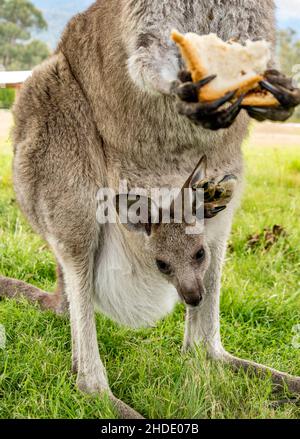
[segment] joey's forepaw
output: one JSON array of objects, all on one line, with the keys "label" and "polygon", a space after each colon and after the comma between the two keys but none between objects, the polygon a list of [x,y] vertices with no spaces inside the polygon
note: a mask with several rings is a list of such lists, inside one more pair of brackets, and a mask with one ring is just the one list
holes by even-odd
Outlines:
[{"label": "joey's forepaw", "polygon": [[259,121],[271,120],[272,121],[285,121],[292,116],[296,108],[300,103],[300,89],[295,87],[292,79],[287,77],[278,71],[276,70],[268,70],[265,74],[265,80],[261,81],[260,86],[263,90],[270,92],[279,102],[278,106],[263,107],[241,106],[247,111],[249,116]]},{"label": "joey's forepaw", "polygon": [[207,179],[201,180],[197,182],[193,185],[192,189],[196,190],[198,189],[202,189],[204,193],[204,214],[205,218],[209,219],[215,217],[219,213],[224,210],[232,199],[234,195],[235,190],[237,183],[237,178],[233,174],[227,175],[220,180]]},{"label": "joey's forepaw", "polygon": [[181,71],[177,81],[173,84],[172,91],[179,99],[177,106],[179,114],[186,116],[195,124],[211,130],[217,130],[227,128],[231,126],[241,111],[241,103],[244,97],[241,97],[227,107],[221,108],[227,103],[233,100],[236,93],[236,91],[230,92],[219,99],[209,102],[199,102],[199,93],[201,89],[215,79],[215,75],[209,76],[196,83],[193,83],[190,73],[186,71]]}]

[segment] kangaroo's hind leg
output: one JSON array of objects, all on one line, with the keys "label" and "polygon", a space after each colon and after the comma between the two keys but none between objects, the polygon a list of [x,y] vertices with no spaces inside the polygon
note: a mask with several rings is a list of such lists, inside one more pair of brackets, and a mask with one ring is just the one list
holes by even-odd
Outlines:
[{"label": "kangaroo's hind leg", "polygon": [[[72,336],[72,348],[73,370],[77,372],[77,384],[79,389],[85,393],[102,396],[106,392],[122,418],[140,418],[141,416],[127,405],[116,398],[111,391],[108,382],[105,368],[101,360],[99,352],[98,345],[94,309],[94,272],[95,254],[92,241],[86,247],[86,249],[82,248],[79,253],[70,252],[67,246],[61,242],[51,238],[50,241],[57,256],[63,268],[66,290],[70,307],[70,313]],[[94,244],[98,241],[96,234]]]},{"label": "kangaroo's hind leg", "polygon": [[104,142],[95,126],[92,111],[79,86],[69,69],[69,66],[62,53],[54,56],[34,73],[22,90],[15,109],[16,117],[14,170],[15,189],[20,206],[34,228],[48,241],[62,269],[64,286],[69,304],[72,336],[73,368],[77,373],[77,382],[80,389],[88,393],[100,396],[107,393],[122,417],[140,417],[137,413],[112,395],[99,353],[94,312],[94,287],[95,255],[102,249],[104,238],[101,225],[97,221],[97,191],[106,185],[107,164],[104,149]]},{"label": "kangaroo's hind leg", "polygon": [[59,315],[68,313],[68,303],[64,287],[64,282],[62,270],[58,263],[57,270],[57,287],[55,293],[48,293],[32,285],[19,280],[9,278],[0,276],[0,298],[8,298],[19,299],[23,297],[34,303],[38,303],[42,310],[50,310]]},{"label": "kangaroo's hind leg", "polygon": [[189,308],[187,311],[185,341],[184,348],[187,349],[196,345],[203,345],[209,356],[213,359],[230,365],[235,369],[242,368],[253,372],[260,376],[271,376],[275,385],[286,385],[291,392],[300,393],[300,377],[292,376],[261,364],[236,357],[226,351],[222,345],[220,333],[220,318],[219,314],[220,298],[221,276],[226,247],[226,240],[229,230],[231,212],[229,210],[221,213],[218,217],[210,221],[215,221],[215,227],[219,230],[224,231],[224,235],[218,237],[210,243],[211,257],[211,262],[205,280],[206,294],[200,308]]}]

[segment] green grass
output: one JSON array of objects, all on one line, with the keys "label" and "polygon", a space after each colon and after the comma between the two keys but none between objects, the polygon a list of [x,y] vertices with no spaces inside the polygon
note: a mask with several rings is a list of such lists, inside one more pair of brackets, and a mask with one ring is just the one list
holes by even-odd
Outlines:
[{"label": "green grass", "polygon": [[[222,308],[222,334],[225,346],[232,353],[261,362],[288,372],[300,375],[300,350],[293,346],[293,326],[300,323],[300,256],[299,252],[300,232],[300,147],[263,148],[246,146],[247,182],[242,207],[237,214],[223,279]],[[292,403],[273,409],[271,402],[284,396],[273,394],[270,381],[247,376],[243,371],[236,373],[225,367],[207,361],[201,353],[182,356],[180,352],[184,326],[184,309],[179,305],[175,313],[152,329],[133,331],[119,327],[101,316],[97,317],[100,351],[106,365],[111,385],[115,394],[149,418],[300,418],[300,407]],[[67,319],[59,318],[50,313],[41,313],[37,308],[26,303],[5,300],[0,303],[0,321],[5,327],[7,335],[6,349],[0,351],[0,418],[109,418],[115,416],[108,402],[82,395],[76,390],[75,377],[70,374],[71,354],[69,325]],[[55,266],[53,257],[42,241],[32,232],[16,206],[11,181],[11,148],[8,143],[0,145],[0,273],[22,279],[48,290],[54,290]],[[266,253],[261,245],[253,251],[247,248],[247,236],[275,224],[283,225],[288,232]]]},{"label": "green grass", "polygon": [[8,109],[12,108],[15,98],[15,94],[16,94],[15,90],[10,88],[0,88],[0,108],[7,109]]}]

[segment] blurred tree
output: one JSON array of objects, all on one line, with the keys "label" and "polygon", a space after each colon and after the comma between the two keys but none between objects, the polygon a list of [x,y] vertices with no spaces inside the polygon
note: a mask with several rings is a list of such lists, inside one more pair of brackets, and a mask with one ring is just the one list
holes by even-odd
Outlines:
[{"label": "blurred tree", "polygon": [[28,0],[0,0],[0,65],[7,70],[29,70],[46,58],[49,54],[49,50],[46,44],[38,40],[31,40],[31,31],[43,30],[47,28],[47,24],[43,17],[42,13]]},{"label": "blurred tree", "polygon": [[[300,40],[297,32],[292,29],[285,30],[278,31],[278,45],[277,50],[280,67],[283,72],[288,76],[294,78],[295,85],[300,86]],[[295,113],[294,120],[300,121],[300,107],[298,107]]]},{"label": "blurred tree", "polygon": [[10,88],[11,89],[5,88],[0,88],[0,109],[10,109],[12,106],[14,102],[15,98],[15,90]]},{"label": "blurred tree", "polygon": [[292,29],[288,29],[286,30],[282,30],[278,32],[278,49],[279,61],[282,69],[288,76],[292,76],[294,72],[294,68],[298,65],[300,68],[300,41],[297,32]]}]

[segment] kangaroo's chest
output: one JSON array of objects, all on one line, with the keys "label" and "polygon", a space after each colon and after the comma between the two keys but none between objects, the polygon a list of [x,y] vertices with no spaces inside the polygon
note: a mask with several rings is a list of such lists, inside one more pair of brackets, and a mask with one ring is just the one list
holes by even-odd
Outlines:
[{"label": "kangaroo's chest", "polygon": [[[131,187],[137,186],[143,188],[164,186],[166,184],[175,187],[187,178],[203,154],[208,157],[208,166],[211,176],[223,175],[227,173],[240,174],[242,169],[241,145],[247,131],[248,119],[241,115],[230,129],[213,132],[194,125],[184,118],[178,115],[175,110],[163,105],[159,99],[156,105],[146,107],[144,111],[133,112],[135,116],[134,120],[123,121],[124,126],[130,126],[131,130],[122,129],[113,131],[115,138],[110,138],[106,148],[107,166],[109,177],[116,181],[125,179]],[[120,115],[120,120],[133,115]],[[169,177],[174,176],[173,182]]]},{"label": "kangaroo's chest", "polygon": [[117,228],[115,225],[107,225],[105,232],[105,242],[96,268],[95,283],[95,308],[99,311],[120,324],[135,328],[149,326],[153,326],[156,322],[164,317],[172,311],[178,300],[178,295],[174,287],[163,279],[159,274],[144,266],[142,262],[128,252],[128,248]]}]

